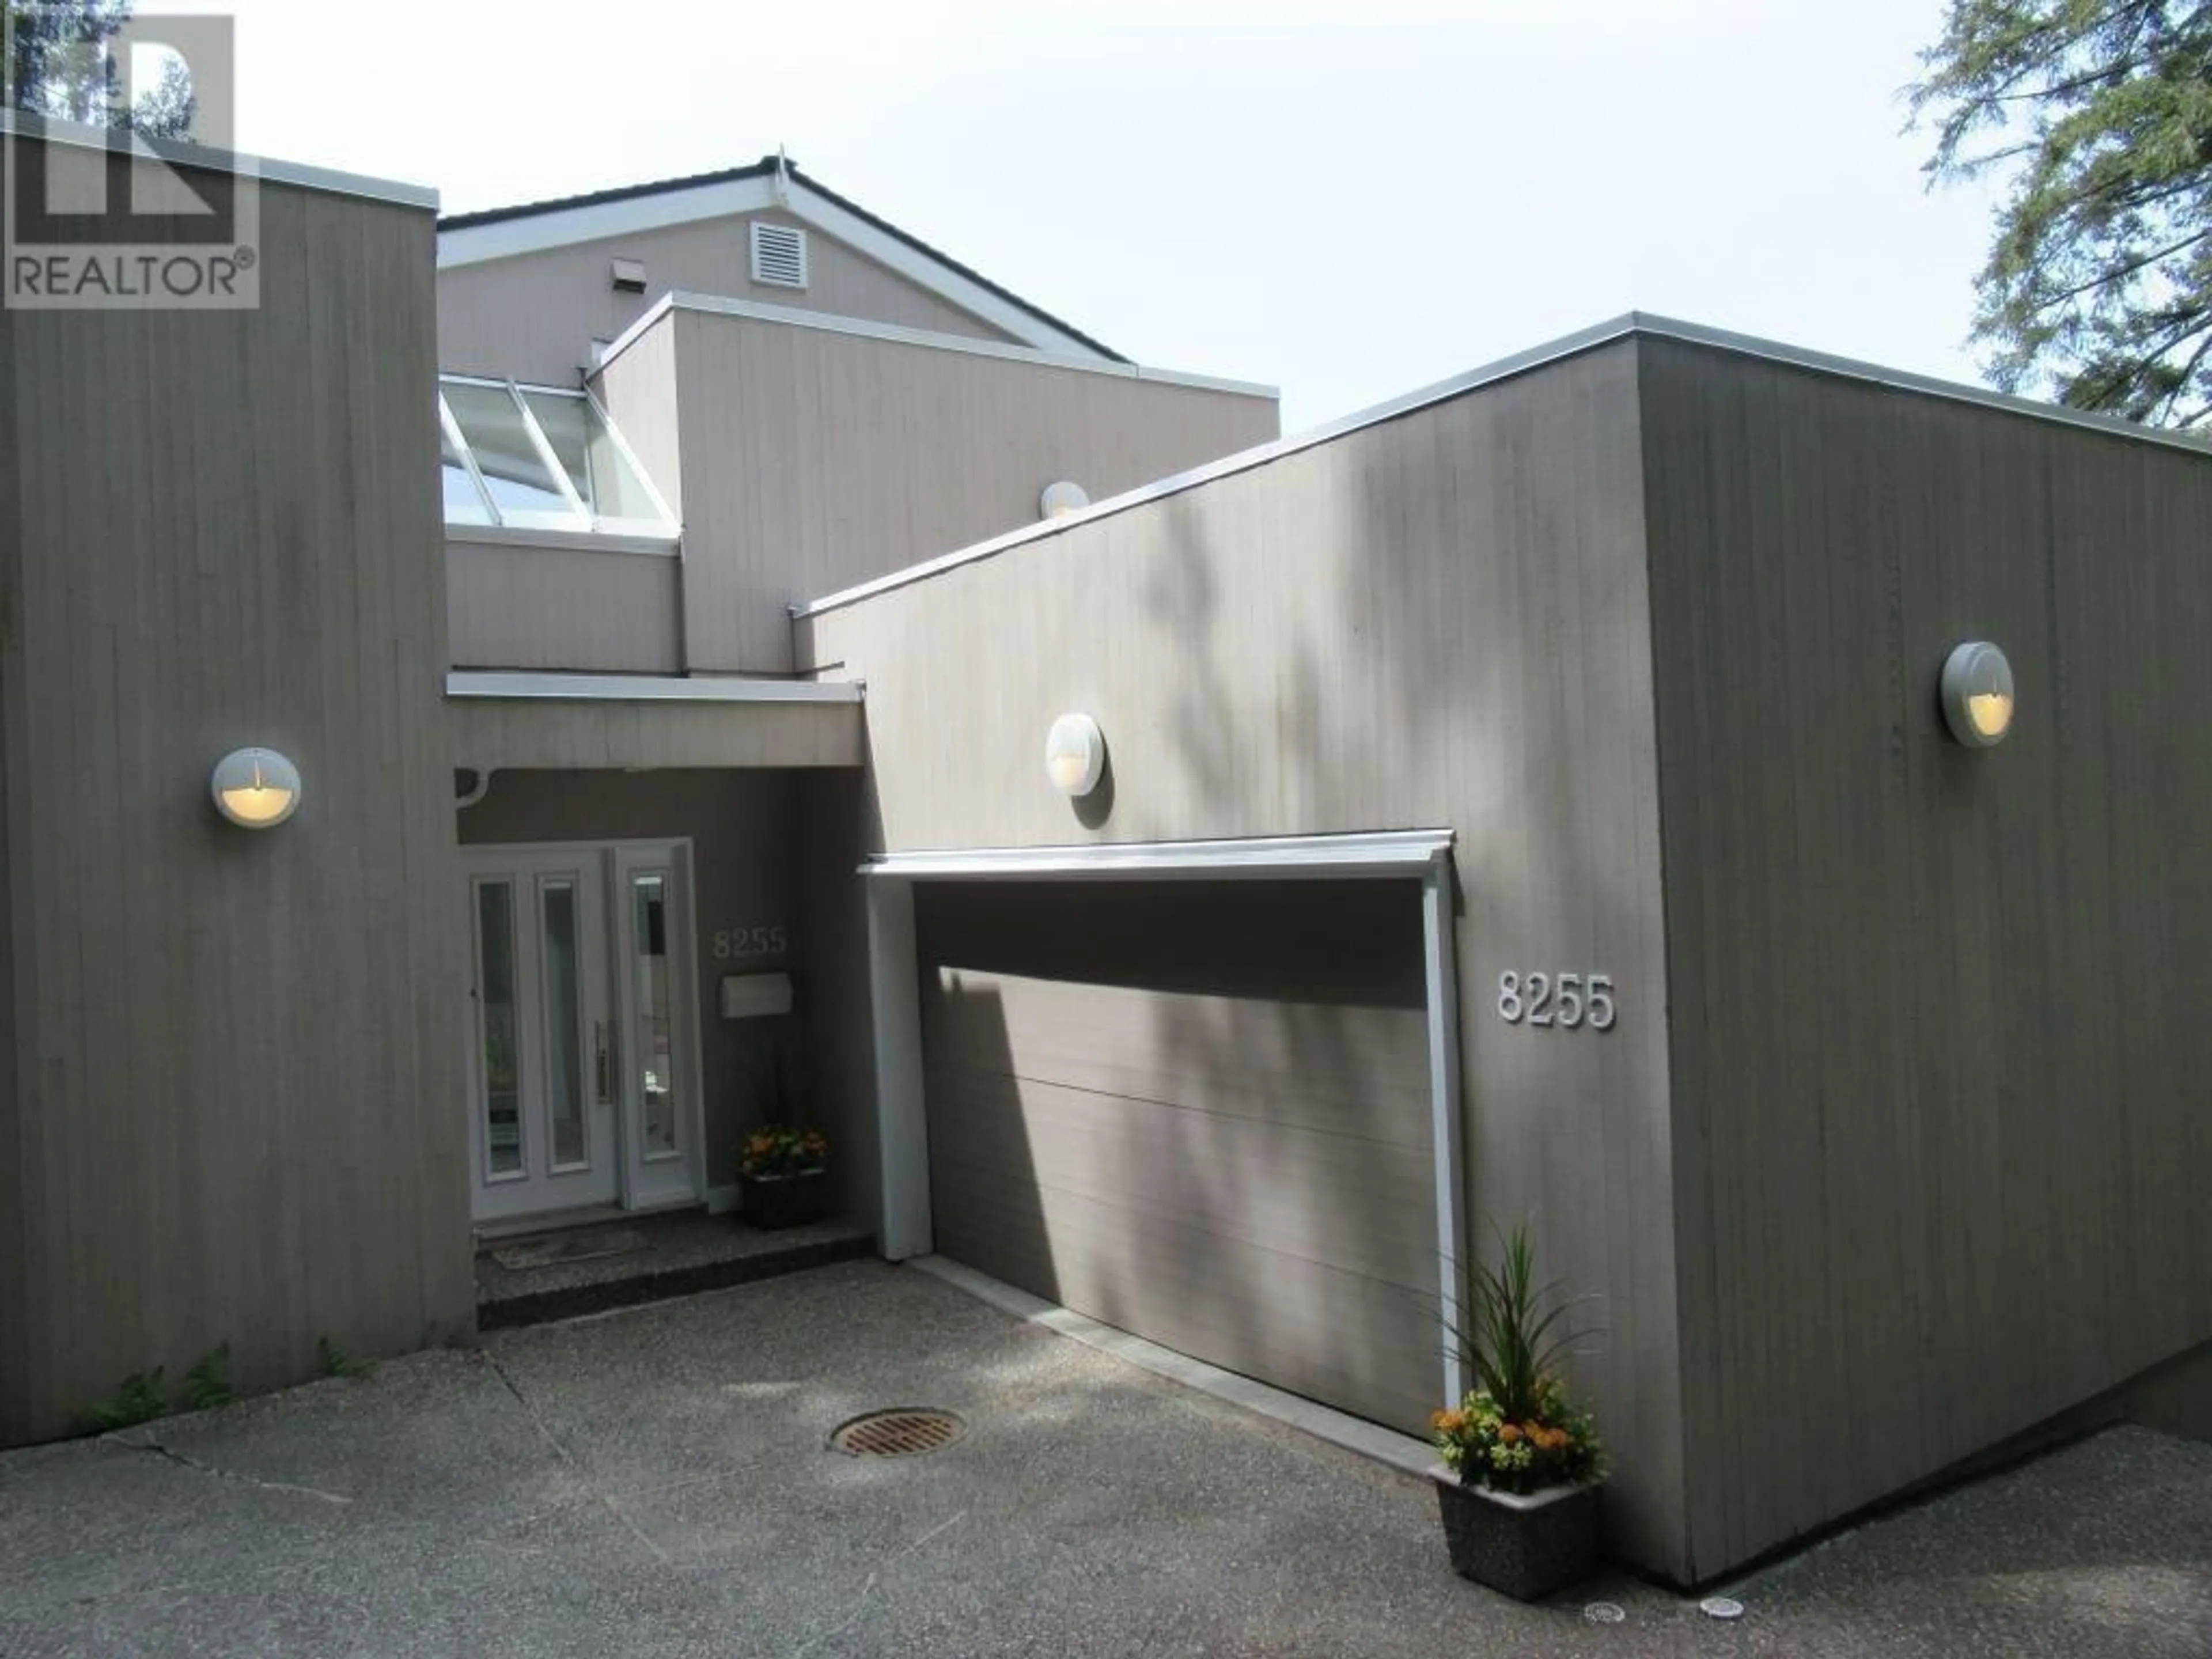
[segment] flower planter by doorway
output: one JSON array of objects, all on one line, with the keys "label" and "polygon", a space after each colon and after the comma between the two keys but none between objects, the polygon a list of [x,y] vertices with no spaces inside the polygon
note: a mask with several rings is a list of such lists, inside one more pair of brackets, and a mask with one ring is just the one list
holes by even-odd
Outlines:
[{"label": "flower planter by doorway", "polygon": [[1432,1471],[1451,1565],[1458,1574],[1522,1601],[1538,1600],[1588,1577],[1595,1563],[1601,1487],[1596,1483],[1549,1487],[1524,1495],[1466,1486],[1452,1471],[1440,1468]]},{"label": "flower planter by doorway", "polygon": [[779,1230],[820,1221],[828,1215],[830,1194],[826,1170],[818,1170],[789,1175],[758,1176],[740,1174],[740,1216],[748,1225],[764,1230]]}]

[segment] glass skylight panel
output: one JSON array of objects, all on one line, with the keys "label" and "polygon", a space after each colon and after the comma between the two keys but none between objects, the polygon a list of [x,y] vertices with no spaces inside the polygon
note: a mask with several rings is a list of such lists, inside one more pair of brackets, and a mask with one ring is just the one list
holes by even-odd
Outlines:
[{"label": "glass skylight panel", "polygon": [[446,398],[502,523],[534,527],[588,528],[553,474],[514,397],[503,386],[448,381],[445,387]]},{"label": "glass skylight panel", "polygon": [[665,507],[596,402],[582,392],[455,377],[441,377],[446,518],[452,524],[597,532],[674,541],[677,532]]},{"label": "glass skylight panel", "polygon": [[445,520],[449,523],[488,524],[493,520],[463,457],[455,448],[451,437],[441,431],[441,470]]},{"label": "glass skylight panel", "polygon": [[661,512],[595,404],[584,397],[526,388],[521,395],[580,497],[599,520],[635,520],[649,526],[659,520]]}]

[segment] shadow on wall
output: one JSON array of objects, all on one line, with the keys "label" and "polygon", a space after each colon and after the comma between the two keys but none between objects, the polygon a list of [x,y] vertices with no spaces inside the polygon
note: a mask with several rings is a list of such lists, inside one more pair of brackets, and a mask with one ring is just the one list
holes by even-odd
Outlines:
[{"label": "shadow on wall", "polygon": [[1439,1363],[1418,884],[1399,883],[931,884],[916,891],[937,1244],[944,1252],[1091,1316],[1233,1369],[1418,1432],[1435,1402]]},{"label": "shadow on wall", "polygon": [[[1672,1261],[1637,1243],[1637,1209],[1662,1196],[1668,1158],[1662,1103],[1649,1092],[1665,1063],[1656,1007],[1632,1011],[1635,1030],[1553,1041],[1495,1018],[1492,988],[1503,964],[1632,970],[1653,936],[1654,902],[1636,851],[1649,827],[1648,700],[1634,423],[1602,412],[1632,408],[1635,385],[1618,355],[1468,398],[1159,504],[1160,551],[1143,592],[1146,628],[1164,638],[1174,675],[1161,733],[1177,777],[1122,781],[1121,836],[1146,834],[1152,799],[1198,802],[1212,834],[1279,834],[1449,826],[1455,832],[1461,1039],[1471,1238],[1481,1246],[1498,1226],[1531,1218],[1546,1272],[1595,1293],[1577,1369],[1621,1451],[1673,1443],[1671,1380],[1632,1374],[1641,1288],[1669,1318]],[[1172,1071],[1202,1076],[1237,1064],[1253,1036],[1247,1025],[1164,1006],[1152,1036]],[[1323,1025],[1282,1032],[1275,1043],[1285,1066],[1358,1091],[1362,1061]],[[1202,1162],[1176,1172],[1195,1201],[1241,1202],[1237,1174]]]}]

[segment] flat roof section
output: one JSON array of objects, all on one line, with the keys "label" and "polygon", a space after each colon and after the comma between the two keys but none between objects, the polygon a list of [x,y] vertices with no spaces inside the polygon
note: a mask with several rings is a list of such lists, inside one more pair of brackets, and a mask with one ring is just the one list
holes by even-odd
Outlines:
[{"label": "flat roof section", "polygon": [[1674,340],[1816,372],[2212,457],[2212,439],[1904,371],[1648,313],[1632,312],[1335,420],[1094,503],[1086,508],[996,537],[789,608],[796,621],[866,599],[1091,521],[1249,470],[1568,358],[1630,337]]},{"label": "flat roof section", "polygon": [[[426,186],[310,166],[196,143],[132,135],[128,143],[132,153],[180,167],[225,173],[303,188],[436,210],[440,199],[437,191]],[[116,130],[44,118],[14,110],[0,109],[0,133],[109,153],[118,149]]]}]

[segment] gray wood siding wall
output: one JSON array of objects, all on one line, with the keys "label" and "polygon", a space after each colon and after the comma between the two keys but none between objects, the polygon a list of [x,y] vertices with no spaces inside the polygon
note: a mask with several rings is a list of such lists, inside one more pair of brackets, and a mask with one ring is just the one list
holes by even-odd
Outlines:
[{"label": "gray wood siding wall", "polygon": [[[591,364],[592,339],[613,339],[670,290],[688,291],[998,341],[1011,339],[1000,329],[824,234],[785,214],[774,211],[705,221],[441,270],[438,276],[439,362],[445,370],[573,386]],[[749,223],[755,218],[805,229],[809,242],[810,287],[805,290],[757,284],[750,278]],[[611,287],[611,260],[619,255],[643,260],[648,284],[643,294],[617,293]]]},{"label": "gray wood siding wall", "polygon": [[685,520],[685,635],[694,670],[781,672],[793,665],[787,606],[1036,521],[1039,494],[1049,482],[1070,477],[1098,499],[1278,436],[1274,400],[714,314],[686,312],[676,316]]},{"label": "gray wood siding wall", "polygon": [[1108,1323],[1412,1433],[1426,1434],[1441,1364],[1420,888],[1413,881],[923,884],[916,894],[935,1245],[942,1253]]},{"label": "gray wood siding wall", "polygon": [[448,540],[445,548],[452,662],[462,667],[677,673],[682,671],[680,570],[678,557],[550,547],[500,545]]},{"label": "gray wood siding wall", "polygon": [[565,546],[505,546],[449,540],[445,546],[445,590],[455,668],[563,668],[643,675],[672,675],[684,670],[684,587],[677,559],[645,553],[602,553]]},{"label": "gray wood siding wall", "polygon": [[[2212,623],[2212,459],[1677,344],[1647,343],[1643,376],[1668,929],[1692,1570],[1706,1576],[1936,1469],[2212,1334],[2212,864],[2204,858],[2212,779],[2198,694]],[[1950,647],[1970,637],[1999,642],[2018,675],[2017,727],[2000,749],[1972,754],[1948,738],[1936,708],[1937,672]]]},{"label": "gray wood siding wall", "polygon": [[[1635,348],[1626,343],[1580,356],[799,623],[801,653],[869,683],[870,841],[892,849],[1275,835],[1437,826],[1454,829],[1467,1160],[1476,1235],[1530,1217],[1548,1270],[1601,1295],[1576,1374],[1594,1395],[1620,1468],[1607,1500],[1614,1547],[1664,1572],[1684,1570],[1664,958]],[[1620,1026],[1603,1036],[1504,1025],[1494,1012],[1501,970],[1609,970],[1620,986]],[[1049,720],[1072,708],[1098,719],[1110,750],[1110,803],[1078,815],[1043,778],[1040,749]]]},{"label": "gray wood siding wall", "polygon": [[799,825],[797,920],[793,942],[799,960],[794,1005],[805,1028],[808,1059],[805,1096],[815,1121],[833,1140],[832,1177],[848,1216],[873,1226],[879,1186],[872,1081],[874,1058],[868,974],[868,940],[862,884],[854,873],[863,857],[860,805],[862,781],[856,760],[851,769],[811,769],[797,779]]},{"label": "gray wood siding wall", "polygon": [[30,1254],[30,1209],[25,1186],[27,1164],[26,1124],[38,1121],[34,1097],[26,1092],[35,1081],[35,1069],[22,1064],[16,1027],[16,893],[20,888],[29,902],[27,873],[13,845],[15,752],[29,690],[23,678],[20,629],[24,591],[21,564],[18,443],[19,398],[13,313],[0,310],[0,523],[9,532],[0,542],[0,1445],[31,1434],[30,1291],[27,1279]]},{"label": "gray wood siding wall", "polygon": [[860,704],[631,702],[459,697],[447,700],[446,721],[453,765],[473,769],[854,767],[861,763],[863,716]]},{"label": "gray wood siding wall", "polygon": [[665,317],[598,374],[591,386],[679,525],[684,517],[674,318]]},{"label": "gray wood siding wall", "polygon": [[[55,1434],[129,1372],[162,1364],[172,1376],[227,1340],[237,1382],[255,1388],[307,1376],[322,1334],[367,1355],[416,1346],[432,1324],[466,1327],[473,1311],[459,1089],[461,958],[449,740],[440,702],[446,637],[436,466],[432,221],[428,212],[262,182],[259,309],[224,313],[7,312],[0,438],[12,485],[0,497],[0,743],[7,890],[8,1109],[0,1117],[1,1441]],[[210,769],[240,744],[276,746],[301,766],[305,803],[292,823],[258,835],[223,823],[209,801]]]},{"label": "gray wood siding wall", "polygon": [[805,1059],[796,1017],[725,1020],[719,1015],[719,981],[725,973],[789,970],[794,956],[716,958],[713,946],[717,930],[781,925],[795,946],[800,930],[795,869],[796,774],[779,769],[657,770],[620,776],[618,787],[606,776],[572,771],[515,770],[497,774],[484,799],[459,813],[459,837],[464,845],[692,838],[697,955],[694,966],[704,1098],[708,1184],[734,1182],[739,1129],[764,1119],[763,1069],[779,1046],[797,1062]]}]

